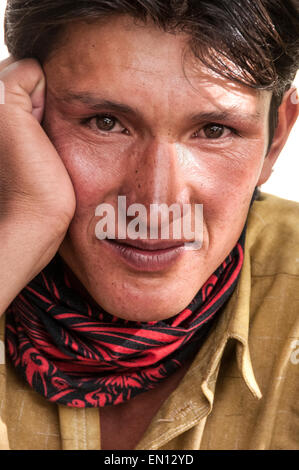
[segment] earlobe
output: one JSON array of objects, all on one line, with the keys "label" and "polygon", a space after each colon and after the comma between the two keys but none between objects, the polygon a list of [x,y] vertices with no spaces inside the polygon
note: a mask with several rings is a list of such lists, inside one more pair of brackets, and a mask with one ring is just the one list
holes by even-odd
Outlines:
[{"label": "earlobe", "polygon": [[295,87],[293,87],[285,93],[283,100],[279,108],[278,119],[278,123],[270,150],[265,158],[263,167],[257,185],[259,186],[265,183],[269,178],[273,170],[273,167],[287,140],[292,129],[297,119],[299,112],[299,102],[297,92]]}]

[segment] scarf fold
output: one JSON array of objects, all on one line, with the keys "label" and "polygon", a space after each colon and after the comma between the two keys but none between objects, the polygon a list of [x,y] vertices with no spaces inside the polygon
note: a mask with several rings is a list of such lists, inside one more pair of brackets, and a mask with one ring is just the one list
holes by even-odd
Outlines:
[{"label": "scarf fold", "polygon": [[99,407],[126,402],[137,395],[154,388],[173,373],[198,351],[217,314],[228,300],[237,283],[243,262],[245,228],[235,248],[202,287],[189,305],[181,312],[168,320],[153,322],[134,322],[121,319],[109,314],[96,305],[86,301],[76,290],[59,255],[27,286],[11,304],[6,315],[6,343],[9,357],[30,387],[52,402],[75,407]]}]

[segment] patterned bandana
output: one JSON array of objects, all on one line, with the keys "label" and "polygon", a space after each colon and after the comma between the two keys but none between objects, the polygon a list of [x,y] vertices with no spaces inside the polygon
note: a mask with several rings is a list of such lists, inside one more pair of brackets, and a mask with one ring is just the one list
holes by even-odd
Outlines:
[{"label": "patterned bandana", "polygon": [[234,290],[242,267],[245,232],[245,228],[239,241],[230,254],[199,291],[188,307],[175,316],[164,321],[150,322],[136,322],[123,320],[109,314],[96,305],[86,302],[72,284],[62,259],[57,254],[54,259],[20,294],[9,307],[6,317],[6,343],[9,356],[15,367],[31,387],[50,401],[73,407],[100,407],[125,402],[137,395],[154,388],[162,381],[173,373],[197,352],[213,321]]}]

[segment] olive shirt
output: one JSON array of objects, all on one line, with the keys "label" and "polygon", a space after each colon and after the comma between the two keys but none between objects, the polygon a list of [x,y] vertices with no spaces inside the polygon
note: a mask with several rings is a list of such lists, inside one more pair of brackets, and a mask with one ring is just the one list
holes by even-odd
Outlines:
[{"label": "olive shirt", "polygon": [[[136,448],[149,450],[164,449],[170,450],[213,449],[299,449],[299,204],[262,193],[250,210],[246,239],[244,263],[238,285],[232,296],[178,387],[162,405]],[[0,449],[40,449],[93,450],[100,449],[100,410],[96,408],[76,409],[51,403],[35,392],[17,376],[14,369],[5,357],[3,348],[4,332],[4,319],[3,315],[0,330],[0,416]]]}]

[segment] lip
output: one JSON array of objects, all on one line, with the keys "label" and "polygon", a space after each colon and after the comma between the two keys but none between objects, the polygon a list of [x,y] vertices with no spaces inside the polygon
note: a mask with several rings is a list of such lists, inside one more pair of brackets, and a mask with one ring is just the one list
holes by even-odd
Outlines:
[{"label": "lip", "polygon": [[183,256],[185,250],[184,247],[184,242],[175,240],[171,241],[167,240],[111,240],[107,239],[102,241],[109,252],[120,259],[130,267],[137,271],[150,272],[156,272],[168,269]]}]

